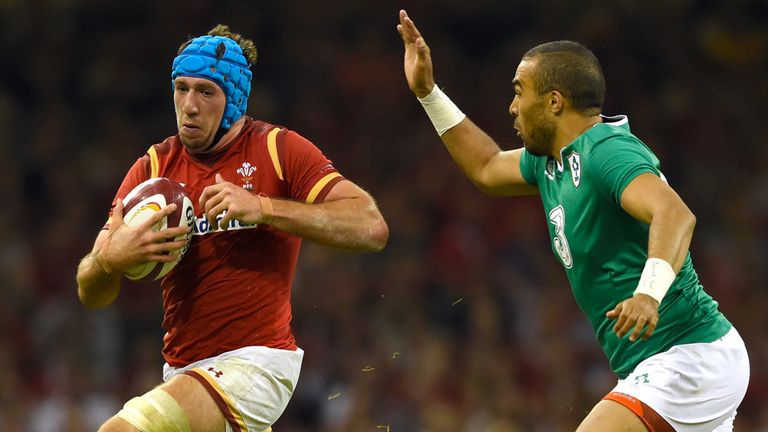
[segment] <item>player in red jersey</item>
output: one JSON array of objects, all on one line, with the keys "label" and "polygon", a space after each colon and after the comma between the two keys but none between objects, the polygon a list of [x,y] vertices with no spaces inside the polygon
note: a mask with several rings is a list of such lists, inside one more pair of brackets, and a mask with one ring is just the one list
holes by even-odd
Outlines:
[{"label": "player in red jersey", "polygon": [[[182,44],[171,69],[178,134],[154,145],[132,166],[115,196],[109,222],[98,235],[91,253],[82,259],[77,271],[78,297],[87,307],[102,307],[114,302],[121,288],[121,273],[137,264],[150,261],[164,262],[171,259],[167,253],[185,245],[171,239],[192,229],[193,235],[184,258],[162,281],[164,316],[164,383],[153,390],[126,403],[122,410],[100,427],[102,432],[125,431],[268,431],[286,407],[297,382],[303,353],[297,346],[291,331],[290,290],[302,238],[343,250],[361,252],[382,250],[388,238],[388,228],[371,196],[338,173],[334,166],[312,143],[293,131],[249,118],[245,113],[251,78],[250,65],[257,61],[254,43],[220,25],[207,34]],[[151,177],[167,177],[182,183],[195,204],[196,225],[153,232],[149,227],[173,210],[172,204],[138,227],[123,224],[123,198],[134,186]]]}]

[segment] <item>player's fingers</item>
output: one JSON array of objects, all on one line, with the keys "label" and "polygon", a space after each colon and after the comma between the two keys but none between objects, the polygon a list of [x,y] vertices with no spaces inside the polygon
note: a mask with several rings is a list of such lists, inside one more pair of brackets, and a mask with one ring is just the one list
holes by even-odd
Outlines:
[{"label": "player's fingers", "polygon": [[176,261],[178,258],[178,256],[174,254],[164,253],[160,253],[156,254],[152,254],[147,257],[147,261],[156,262],[162,262],[164,263]]},{"label": "player's fingers", "polygon": [[222,217],[219,222],[219,224],[222,230],[226,231],[228,230],[230,221],[233,219],[234,212],[230,211],[231,210],[226,209],[226,211]]},{"label": "player's fingers", "polygon": [[631,316],[627,315],[625,320],[623,324],[619,329],[617,334],[620,338],[623,337],[632,330],[632,328],[636,326],[637,322],[637,316]]},{"label": "player's fingers", "polygon": [[407,52],[411,45],[414,41],[414,39],[411,35],[407,34],[405,29],[402,24],[398,24],[396,28],[405,46]]},{"label": "player's fingers", "polygon": [[641,335],[641,336],[643,340],[647,340],[651,337],[657,326],[658,321],[655,319],[648,321],[645,332]]},{"label": "player's fingers", "polygon": [[401,9],[399,12],[399,21],[398,28],[400,32],[404,37],[409,33],[409,29],[407,28],[406,21],[408,18],[407,12],[405,10]]},{"label": "player's fingers", "polygon": [[206,204],[212,197],[216,195],[225,187],[226,183],[219,183],[221,184],[216,184],[205,187],[199,199],[198,204],[199,202],[199,207],[204,208]]},{"label": "player's fingers", "polygon": [[167,252],[171,253],[175,253],[179,251],[184,248],[187,244],[187,241],[185,239],[179,240],[169,241],[163,244],[166,248]]},{"label": "player's fingers", "polygon": [[400,22],[401,34],[405,43],[408,44],[413,43],[420,35],[413,21],[406,15],[401,14],[400,18]]},{"label": "player's fingers", "polygon": [[404,19],[407,15],[407,14],[404,10],[400,10],[399,13],[399,18],[398,16],[399,21],[396,27],[396,28],[402,39],[404,43],[408,42],[405,29],[404,20]]},{"label": "player's fingers", "polygon": [[624,314],[620,314],[616,320],[615,325],[614,323],[613,331],[618,334],[619,334],[620,330],[625,326],[627,320],[627,316]]},{"label": "player's fingers", "polygon": [[633,342],[637,340],[646,325],[646,319],[642,317],[640,317],[637,321],[632,332],[629,337],[629,340]]},{"label": "player's fingers", "polygon": [[226,207],[222,207],[219,214],[224,213],[220,219],[219,223],[222,229],[226,231],[230,226],[231,221],[236,219],[240,219],[244,216],[244,212],[239,206],[237,202],[229,202]]},{"label": "player's fingers", "polygon": [[226,182],[221,174],[217,173],[215,176],[215,180],[216,184],[219,184],[226,183]]},{"label": "player's fingers", "polygon": [[150,230],[153,226],[159,222],[165,217],[169,215],[175,211],[177,207],[176,203],[171,203],[166,206],[158,211],[154,213],[139,225],[137,226],[141,230]]},{"label": "player's fingers", "polygon": [[146,253],[151,256],[158,255],[173,253],[183,248],[186,244],[186,240],[180,240],[178,241],[168,241],[160,243],[156,243],[149,245],[144,249]]},{"label": "player's fingers", "polygon": [[185,226],[180,226],[178,227],[170,228],[163,230],[154,233],[154,242],[159,243],[166,242],[176,238],[180,236],[185,236],[191,229],[191,227]]},{"label": "player's fingers", "polygon": [[179,249],[183,248],[188,242],[186,238],[167,237],[162,241],[147,244],[144,249],[144,252],[152,254],[172,252]]},{"label": "player's fingers", "polygon": [[212,230],[219,228],[219,222],[217,219],[218,216],[227,211],[227,207],[228,207],[227,203],[222,201],[219,204],[207,211],[206,215]]},{"label": "player's fingers", "polygon": [[219,213],[215,213],[214,209],[222,204],[221,203],[224,201],[225,196],[221,193],[217,193],[216,195],[209,197],[201,207],[204,216],[210,225],[214,221],[217,214]]},{"label": "player's fingers", "polygon": [[617,304],[614,309],[611,310],[606,313],[606,317],[610,318],[611,319],[615,319],[620,316],[623,306],[623,302],[618,304]]},{"label": "player's fingers", "polygon": [[419,38],[422,36],[412,20],[406,15],[403,20],[403,25],[406,30],[410,35],[413,39]]}]

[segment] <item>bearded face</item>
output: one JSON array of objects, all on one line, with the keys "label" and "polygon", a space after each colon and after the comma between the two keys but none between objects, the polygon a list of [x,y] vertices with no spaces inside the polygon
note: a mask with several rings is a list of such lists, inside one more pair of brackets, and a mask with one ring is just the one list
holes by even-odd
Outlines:
[{"label": "bearded face", "polygon": [[555,123],[549,119],[546,110],[546,97],[535,90],[533,75],[535,68],[535,60],[526,59],[522,61],[518,67],[513,83],[515,88],[515,95],[508,112],[515,118],[514,126],[527,151],[537,156],[551,155],[555,137]]},{"label": "bearded face", "polygon": [[514,114],[515,118],[514,126],[526,149],[530,153],[536,156],[540,156],[551,155],[555,137],[555,124],[546,115],[544,97],[530,104],[519,104]]}]

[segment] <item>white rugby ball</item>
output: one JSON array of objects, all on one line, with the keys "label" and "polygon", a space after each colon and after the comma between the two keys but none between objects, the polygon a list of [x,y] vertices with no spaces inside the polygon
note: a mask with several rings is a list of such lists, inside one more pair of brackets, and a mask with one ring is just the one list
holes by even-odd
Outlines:
[{"label": "white rugby ball", "polygon": [[[154,232],[179,226],[192,226],[194,222],[194,211],[192,202],[181,184],[168,178],[159,177],[150,179],[140,184],[127,194],[124,200],[124,224],[131,226],[137,226],[171,203],[175,203],[178,208],[170,215],[165,217],[151,227]],[[162,278],[170,272],[178,263],[186,251],[192,236],[191,232],[185,235],[176,236],[175,240],[186,240],[187,244],[181,249],[173,253],[177,258],[173,261],[165,263],[161,262],[148,262],[137,265],[125,272],[124,276],[131,280],[142,282],[154,281]]]}]

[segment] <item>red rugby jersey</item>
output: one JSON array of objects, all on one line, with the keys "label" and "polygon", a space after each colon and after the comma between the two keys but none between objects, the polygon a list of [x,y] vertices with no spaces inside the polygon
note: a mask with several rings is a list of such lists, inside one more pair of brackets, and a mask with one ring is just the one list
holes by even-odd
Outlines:
[{"label": "red rugby jersey", "polygon": [[190,155],[176,135],[154,145],[131,167],[117,193],[112,205],[140,183],[151,177],[167,177],[183,183],[195,206],[196,223],[193,237],[187,252],[179,263],[162,281],[164,314],[163,327],[166,331],[163,350],[164,359],[172,366],[182,367],[194,361],[246,346],[264,346],[281,349],[296,350],[296,344],[290,327],[291,315],[290,292],[301,241],[299,237],[265,226],[244,226],[234,220],[227,232],[211,230],[198,207],[198,200],[204,188],[215,183],[215,173],[220,173],[226,181],[239,185],[253,193],[311,203],[322,202],[328,192],[342,177],[327,158],[309,141],[292,131],[248,118],[240,134],[227,148],[201,158]]}]

